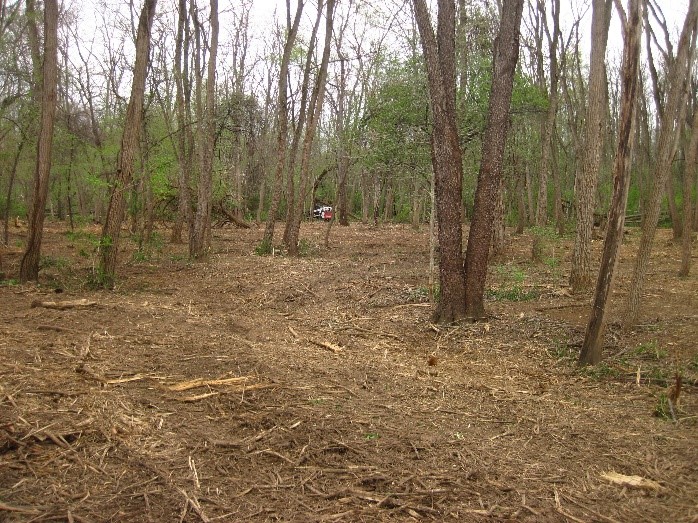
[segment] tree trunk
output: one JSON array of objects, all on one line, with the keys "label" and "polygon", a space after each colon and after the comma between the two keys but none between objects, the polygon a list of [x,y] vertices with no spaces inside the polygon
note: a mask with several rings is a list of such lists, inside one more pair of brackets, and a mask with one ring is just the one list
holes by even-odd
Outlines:
[{"label": "tree trunk", "polygon": [[511,101],[514,75],[519,54],[519,43],[520,27],[524,0],[504,0],[499,31],[494,47],[493,72],[488,113],[487,125],[483,141],[482,158],[478,178],[473,214],[465,259],[466,307],[467,316],[476,319],[485,318],[484,301],[484,291],[486,279],[494,213],[502,178],[502,165],[509,123],[509,110]]},{"label": "tree trunk", "polygon": [[593,237],[593,227],[595,199],[601,155],[603,148],[605,104],[605,58],[611,14],[612,0],[593,0],[591,51],[590,61],[588,102],[586,112],[585,144],[575,178],[574,198],[576,222],[576,232],[572,258],[572,267],[569,281],[573,294],[587,291],[592,286],[591,255],[591,244]]},{"label": "tree trunk", "polygon": [[116,175],[112,182],[112,192],[105,222],[100,241],[100,260],[96,283],[105,288],[113,288],[114,284],[121,226],[124,218],[125,204],[125,194],[132,181],[135,155],[138,147],[144,97],[146,75],[149,59],[150,36],[157,0],[145,0],[140,16],[136,41],[136,53],[131,93],[125,119],[120,152],[117,163]]},{"label": "tree trunk", "polygon": [[633,325],[638,318],[640,301],[659,216],[664,189],[671,170],[671,164],[676,150],[680,127],[687,105],[682,102],[687,85],[687,79],[695,50],[696,32],[696,24],[698,20],[698,0],[690,0],[688,10],[680,38],[676,57],[668,75],[669,89],[666,103],[661,113],[661,120],[652,190],[642,224],[642,235],[631,282],[627,305],[627,313],[624,317],[625,326]]},{"label": "tree trunk", "polygon": [[179,0],[178,9],[178,22],[175,46],[174,65],[174,74],[176,86],[175,102],[178,126],[176,146],[179,169],[178,178],[179,193],[177,211],[171,237],[172,243],[183,243],[182,237],[183,227],[185,223],[190,227],[192,220],[190,181],[190,174],[192,162],[192,150],[186,145],[192,141],[186,138],[191,134],[190,102],[191,92],[189,78],[189,49],[190,45],[189,26],[189,19],[187,13],[186,0]]},{"label": "tree trunk", "polygon": [[414,0],[415,15],[426,63],[429,95],[429,109],[432,117],[431,152],[433,170],[439,252],[439,274],[440,298],[433,320],[443,323],[449,323],[463,318],[465,313],[465,281],[463,272],[462,235],[462,153],[460,148],[455,111],[455,8],[452,1],[438,0],[437,35],[433,31],[429,13],[425,0]]},{"label": "tree trunk", "polygon": [[634,137],[633,126],[638,80],[640,51],[641,7],[641,0],[629,0],[628,21],[625,30],[625,39],[622,70],[622,85],[621,106],[619,118],[618,140],[614,165],[614,189],[602,259],[598,277],[594,301],[579,360],[580,365],[595,365],[601,360],[602,338],[604,328],[605,308],[611,291],[618,253],[622,242],[625,211],[630,180],[631,151]]},{"label": "tree trunk", "polygon": [[[667,177],[667,182],[665,191],[667,198],[667,203],[669,218],[671,223],[673,235],[673,239],[676,240],[680,239],[682,230],[681,218],[676,203],[676,195],[674,183],[674,173],[670,167],[670,172]],[[679,136],[681,132],[679,128],[678,132]],[[677,143],[679,139],[677,135]]]},{"label": "tree trunk", "polygon": [[[283,175],[286,157],[288,134],[288,73],[291,54],[294,47],[304,4],[304,0],[298,0],[297,8],[293,23],[288,29],[288,33],[280,66],[278,94],[277,125],[278,130],[277,137],[277,160],[272,188],[272,195],[262,245],[267,247],[271,251],[273,243],[276,217],[281,199]],[[290,18],[290,0],[286,0],[287,13]]]},{"label": "tree trunk", "polygon": [[215,122],[216,64],[218,45],[219,24],[218,19],[218,0],[210,0],[210,42],[207,69],[205,110],[200,128],[199,141],[201,152],[196,214],[195,214],[189,242],[189,254],[192,259],[203,256],[210,249],[210,234],[213,158],[215,143]]},{"label": "tree trunk", "polygon": [[44,46],[41,79],[41,125],[38,141],[33,204],[29,219],[27,242],[25,251],[21,261],[19,277],[22,282],[38,279],[39,266],[45,209],[51,166],[53,132],[56,109],[57,87],[57,47],[58,5],[56,0],[44,0]]},{"label": "tree trunk", "polygon": [[[292,237],[295,231],[296,195],[295,173],[299,147],[307,119],[312,119],[316,104],[317,84],[310,97],[310,103],[308,103],[308,95],[315,48],[323,9],[323,2],[318,2],[317,14],[311,35],[305,62],[301,92],[301,101],[293,138],[288,156],[287,169],[287,178],[286,201],[287,207],[286,220],[283,238],[283,242],[287,247],[294,241]],[[301,172],[298,193],[302,192],[303,176]],[[300,205],[302,215],[303,201]],[[301,154],[305,154],[305,149]],[[294,240],[297,244],[298,239]]]},{"label": "tree trunk", "polygon": [[549,30],[543,0],[538,0],[538,8],[543,19],[543,25],[546,31],[550,55],[550,88],[548,100],[549,103],[541,135],[541,153],[539,177],[539,188],[535,224],[543,227],[547,222],[548,179],[551,167],[552,144],[559,100],[558,85],[559,79],[557,54],[560,37],[559,25],[560,9],[560,0],[552,0],[553,31],[551,35]]},{"label": "tree trunk", "polygon": [[691,127],[691,136],[687,150],[684,167],[683,192],[683,206],[682,210],[683,214],[682,247],[682,260],[679,275],[685,277],[689,275],[691,266],[692,232],[694,227],[693,220],[692,190],[698,175],[698,108],[694,105],[693,110],[694,112]]},{"label": "tree trunk", "polygon": [[298,244],[304,205],[307,198],[310,173],[310,155],[322,109],[324,100],[334,18],[335,0],[328,0],[326,7],[325,39],[320,67],[309,106],[310,116],[303,142],[301,161],[299,187],[299,198],[293,207],[291,218],[286,225],[285,244],[289,254],[293,256],[298,255]]}]

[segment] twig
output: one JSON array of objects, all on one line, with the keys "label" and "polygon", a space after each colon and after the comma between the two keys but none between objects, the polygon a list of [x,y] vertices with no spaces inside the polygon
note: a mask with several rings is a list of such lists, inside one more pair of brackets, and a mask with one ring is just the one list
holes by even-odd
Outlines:
[{"label": "twig", "polygon": [[27,514],[39,514],[43,511],[35,508],[31,508],[19,507],[8,505],[0,501],[0,511],[14,512],[18,513]]},{"label": "twig", "polygon": [[560,507],[556,507],[557,512],[569,519],[578,523],[587,523],[586,521],[578,518],[570,514],[565,511]]}]

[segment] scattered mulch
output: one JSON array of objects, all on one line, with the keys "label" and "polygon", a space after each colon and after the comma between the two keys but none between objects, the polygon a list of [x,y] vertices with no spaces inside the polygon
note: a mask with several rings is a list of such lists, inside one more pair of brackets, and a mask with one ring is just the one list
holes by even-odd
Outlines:
[{"label": "scattered mulch", "polygon": [[[263,235],[263,227],[214,229],[212,253],[206,261],[189,263],[185,246],[168,244],[166,229],[159,230],[150,250],[138,251],[125,237],[116,290],[95,292],[87,284],[94,262],[94,227],[69,234],[64,223],[50,223],[45,233],[40,283],[22,285],[6,280],[0,287],[0,521],[241,521],[352,522],[363,521],[698,522],[698,308],[697,277],[677,278],[681,245],[672,243],[669,231],[660,231],[650,269],[640,325],[628,332],[619,327],[639,232],[627,234],[606,330],[603,365],[581,370],[576,365],[592,296],[571,296],[567,288],[571,239],[545,239],[542,263],[531,263],[531,236],[513,236],[506,255],[492,264],[488,284],[490,318],[486,322],[445,326],[430,323],[428,231],[404,226],[333,226],[328,247],[323,246],[324,223],[303,224],[302,257],[257,256],[254,252]],[[23,230],[16,229],[2,258],[5,277],[17,273]]]}]

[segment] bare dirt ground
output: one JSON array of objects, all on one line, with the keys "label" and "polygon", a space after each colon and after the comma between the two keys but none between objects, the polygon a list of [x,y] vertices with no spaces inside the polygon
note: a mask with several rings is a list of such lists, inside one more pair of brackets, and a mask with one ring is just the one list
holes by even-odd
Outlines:
[{"label": "bare dirt ground", "polygon": [[[68,232],[66,223],[48,224],[39,285],[14,283],[25,231],[15,228],[2,260],[5,279],[0,286],[0,521],[110,521],[357,522],[361,521],[698,522],[698,277],[678,279],[680,249],[663,230],[656,241],[640,326],[625,332],[618,325],[639,233],[627,235],[607,331],[604,364],[592,369],[578,369],[575,364],[588,315],[590,297],[570,297],[566,284],[570,260],[570,239],[547,238],[541,263],[530,262],[531,236],[513,237],[508,254],[490,268],[487,322],[449,326],[431,325],[428,298],[428,232],[400,226],[332,228],[330,249],[322,246],[324,223],[303,224],[303,257],[255,256],[263,229],[215,228],[212,255],[205,262],[187,262],[186,247],[169,245],[164,228],[148,251],[136,251],[135,243],[124,237],[118,287],[113,291],[92,291],[87,283],[94,261],[95,227]],[[676,371],[684,376],[679,406],[667,402]],[[62,311],[45,302],[85,301]]]}]

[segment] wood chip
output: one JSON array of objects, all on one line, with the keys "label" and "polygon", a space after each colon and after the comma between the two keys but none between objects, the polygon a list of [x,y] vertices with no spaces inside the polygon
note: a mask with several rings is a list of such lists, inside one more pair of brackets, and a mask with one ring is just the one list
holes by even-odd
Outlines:
[{"label": "wood chip", "polygon": [[635,475],[630,476],[617,473],[612,471],[601,474],[602,478],[614,484],[626,487],[657,491],[661,491],[666,489],[662,485],[655,481],[651,480]]},{"label": "wood chip", "polygon": [[318,346],[331,351],[335,353],[339,353],[343,350],[340,346],[327,342],[310,339],[309,340],[310,342]]}]

